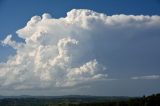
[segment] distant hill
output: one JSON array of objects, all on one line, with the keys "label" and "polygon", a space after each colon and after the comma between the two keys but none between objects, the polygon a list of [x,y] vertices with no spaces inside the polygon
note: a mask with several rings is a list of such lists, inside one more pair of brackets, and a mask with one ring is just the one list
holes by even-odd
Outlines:
[{"label": "distant hill", "polygon": [[134,97],[112,96],[99,96],[81,95],[75,95],[57,96],[30,96],[26,95],[16,96],[0,96],[0,106],[160,106],[160,94],[154,94],[146,97],[145,96],[141,97]]},{"label": "distant hill", "polygon": [[84,95],[71,95],[57,96],[33,96],[27,95],[13,96],[4,96],[0,95],[0,99],[10,99],[14,98],[13,99],[22,98],[26,98],[30,99],[28,98],[43,99],[76,99],[74,100],[78,99],[82,99],[87,100],[85,99],[98,100],[96,99],[101,100],[128,100],[128,99],[133,97],[121,96],[98,96]]}]

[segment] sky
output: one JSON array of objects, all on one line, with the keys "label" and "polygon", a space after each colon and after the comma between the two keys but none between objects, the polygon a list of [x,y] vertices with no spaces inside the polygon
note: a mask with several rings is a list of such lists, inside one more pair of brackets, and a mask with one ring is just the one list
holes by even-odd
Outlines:
[{"label": "sky", "polygon": [[78,0],[16,0],[0,0],[0,95],[49,95],[53,96],[62,95],[88,95],[111,96],[142,96],[160,92],[160,21],[160,0]]}]

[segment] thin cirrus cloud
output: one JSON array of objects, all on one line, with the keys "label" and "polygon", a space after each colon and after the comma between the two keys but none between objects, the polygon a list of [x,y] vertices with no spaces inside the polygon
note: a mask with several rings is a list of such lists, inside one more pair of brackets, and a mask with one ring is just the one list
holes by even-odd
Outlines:
[{"label": "thin cirrus cloud", "polygon": [[[80,9],[74,9],[68,12],[66,17],[56,19],[51,17],[51,15],[44,13],[42,17],[38,16],[33,16],[30,21],[28,21],[25,27],[17,31],[17,35],[25,41],[20,43],[12,40],[12,35],[8,35],[1,43],[5,46],[6,45],[10,46],[16,50],[16,54],[8,58],[7,62],[0,62],[0,85],[1,89],[35,89],[40,88],[40,89],[73,87],[79,85],[88,84],[91,82],[104,80],[111,79],[107,72],[107,66],[97,60],[96,54],[99,53],[105,54],[101,47],[106,50],[111,46],[114,48],[118,45],[131,39],[135,37],[141,37],[144,32],[153,30],[155,28],[160,27],[160,17],[155,15],[156,16],[130,15],[118,15],[108,16],[104,14],[95,12],[90,10]],[[145,36],[151,36],[146,34]]]},{"label": "thin cirrus cloud", "polygon": [[133,77],[130,79],[137,80],[156,80],[160,79],[160,75],[150,75],[146,76],[141,76]]}]

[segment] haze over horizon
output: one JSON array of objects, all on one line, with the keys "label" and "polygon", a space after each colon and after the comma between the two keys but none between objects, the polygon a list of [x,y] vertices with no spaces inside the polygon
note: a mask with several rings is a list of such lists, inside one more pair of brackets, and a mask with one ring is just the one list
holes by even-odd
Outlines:
[{"label": "haze over horizon", "polygon": [[0,14],[1,12],[0,22],[0,95],[38,95],[42,96],[75,95],[123,96],[137,96],[148,95],[160,92],[160,21],[160,2],[157,0],[145,0],[133,1],[129,0],[119,1],[110,0],[106,1],[100,0],[96,1],[96,0],[79,1],[71,0],[66,1],[58,0],[53,1],[51,0],[41,1],[27,0],[17,0],[13,1],[9,0],[0,0]]}]

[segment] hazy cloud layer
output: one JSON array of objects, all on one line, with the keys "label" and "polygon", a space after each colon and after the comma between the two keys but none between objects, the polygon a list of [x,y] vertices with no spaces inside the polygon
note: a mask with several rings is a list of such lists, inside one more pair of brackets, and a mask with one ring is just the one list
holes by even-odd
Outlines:
[{"label": "hazy cloud layer", "polygon": [[76,10],[74,9],[67,13],[66,17],[57,19],[53,18],[48,14],[43,14],[42,17],[38,16],[32,17],[25,27],[17,31],[17,35],[21,38],[25,40],[22,44],[12,40],[12,35],[8,35],[1,43],[4,45],[8,45],[12,47],[16,50],[16,54],[8,59],[7,63],[0,63],[0,88],[19,89],[33,89],[38,88],[42,89],[49,88],[58,88],[72,87],[81,84],[99,80],[106,80],[108,77],[107,70],[107,66],[104,66],[104,64],[99,62],[96,57],[97,53],[101,53],[101,55],[105,57],[105,53],[110,47],[115,48],[119,47],[123,43],[128,41],[133,38],[140,38],[150,36],[154,36],[147,32],[160,28],[160,16],[146,16],[140,15],[136,16],[132,15],[117,15],[109,16],[89,10],[82,10],[84,9]]}]

